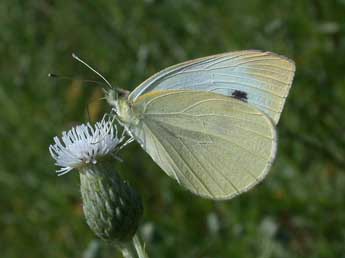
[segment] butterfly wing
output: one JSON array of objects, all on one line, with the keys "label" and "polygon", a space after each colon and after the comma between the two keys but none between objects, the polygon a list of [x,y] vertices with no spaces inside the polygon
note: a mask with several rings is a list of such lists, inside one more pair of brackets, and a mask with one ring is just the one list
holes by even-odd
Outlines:
[{"label": "butterfly wing", "polygon": [[214,199],[229,199],[240,193],[249,189],[262,180],[270,168],[276,152],[276,137],[275,128],[270,118],[260,111],[244,102],[218,94],[206,92],[178,90],[179,91],[156,91],[143,95],[134,102],[132,107],[135,113],[140,119],[138,124],[128,128],[134,137],[158,165],[171,177],[175,179],[182,185],[194,193],[201,196]]},{"label": "butterfly wing", "polygon": [[276,125],[278,123],[285,101],[291,86],[295,70],[294,62],[286,58],[270,52],[264,52],[253,50],[248,51],[239,51],[226,53],[197,59],[178,64],[167,68],[149,78],[137,87],[129,96],[129,100],[134,101],[140,96],[154,90],[175,90],[182,89],[189,90],[208,91],[235,97],[251,104],[267,114]]}]

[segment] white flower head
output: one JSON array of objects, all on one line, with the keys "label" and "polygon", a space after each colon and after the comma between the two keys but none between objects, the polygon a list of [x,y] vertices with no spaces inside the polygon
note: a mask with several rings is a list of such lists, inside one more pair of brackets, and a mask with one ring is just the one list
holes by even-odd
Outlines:
[{"label": "white flower head", "polygon": [[102,157],[113,154],[115,150],[123,148],[118,146],[125,138],[124,133],[119,139],[116,133],[118,133],[116,125],[114,125],[112,119],[107,119],[105,115],[101,121],[102,122],[97,122],[93,127],[90,123],[79,125],[66,132],[62,133],[61,141],[59,137],[54,137],[55,144],[49,146],[49,150],[51,155],[56,161],[55,165],[59,166],[61,168],[56,171],[59,176],[67,173],[73,169],[82,167],[88,164],[96,164],[99,158]]}]

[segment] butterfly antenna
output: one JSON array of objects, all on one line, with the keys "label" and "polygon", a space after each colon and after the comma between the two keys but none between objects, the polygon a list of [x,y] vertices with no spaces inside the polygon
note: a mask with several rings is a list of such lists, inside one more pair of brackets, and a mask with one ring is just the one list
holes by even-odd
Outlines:
[{"label": "butterfly antenna", "polygon": [[113,89],[113,87],[106,78],[93,68],[80,58],[74,53],[72,53],[72,57],[83,64],[95,73],[101,78],[102,78],[109,87],[111,89]]},{"label": "butterfly antenna", "polygon": [[101,81],[91,80],[87,80],[75,78],[67,76],[63,76],[53,73],[48,73],[48,77],[59,80],[76,80],[88,83],[93,83],[104,86],[106,85],[108,86],[107,84]]}]

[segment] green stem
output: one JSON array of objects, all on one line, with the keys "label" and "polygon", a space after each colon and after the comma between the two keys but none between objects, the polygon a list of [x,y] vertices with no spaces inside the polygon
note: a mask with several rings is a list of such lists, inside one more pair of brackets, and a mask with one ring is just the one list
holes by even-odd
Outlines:
[{"label": "green stem", "polygon": [[149,258],[143,246],[142,246],[138,236],[135,234],[131,242],[125,243],[117,244],[117,246],[122,253],[123,257],[126,258]]},{"label": "green stem", "polygon": [[121,251],[124,257],[125,258],[135,258],[131,252],[131,250],[126,248],[122,248]]},{"label": "green stem", "polygon": [[133,249],[132,244],[130,243],[126,244],[118,244],[117,246],[118,248],[121,252],[124,258],[137,258],[137,257],[134,250]]},{"label": "green stem", "polygon": [[132,241],[139,258],[149,258],[146,252],[145,253],[145,248],[142,247],[144,246],[142,246],[138,236],[136,235],[138,234],[135,234]]}]

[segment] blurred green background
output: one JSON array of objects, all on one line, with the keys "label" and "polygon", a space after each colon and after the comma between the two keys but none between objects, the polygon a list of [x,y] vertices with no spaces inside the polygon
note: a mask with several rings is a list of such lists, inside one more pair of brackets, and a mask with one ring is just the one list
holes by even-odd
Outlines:
[{"label": "blurred green background", "polygon": [[[120,154],[125,162],[118,167],[124,177],[143,194],[145,214],[140,231],[151,257],[217,258],[240,257],[345,257],[345,48],[345,0],[281,0],[213,1],[171,0],[121,1],[99,0],[95,1],[1,0],[0,5],[0,222],[0,258],[45,257],[87,257],[86,252],[97,245],[83,218],[80,199],[78,175],[74,172],[62,177],[56,177],[54,163],[47,150],[53,137],[75,125],[87,121],[86,108],[89,104],[91,121],[97,121],[109,108],[104,101],[99,100],[102,96],[102,89],[77,80],[67,81],[50,80],[46,74],[53,72],[81,79],[98,79],[93,73],[71,58],[71,53],[76,52],[106,76],[113,84],[131,90],[149,76],[167,66],[190,59],[228,51],[244,49],[258,49],[276,52],[296,61],[297,70],[295,80],[278,127],[280,141],[278,155],[271,172],[264,182],[251,191],[227,202],[215,202],[194,196],[169,179],[137,144],[133,144]],[[112,246],[100,244],[99,257],[122,257]]]}]

